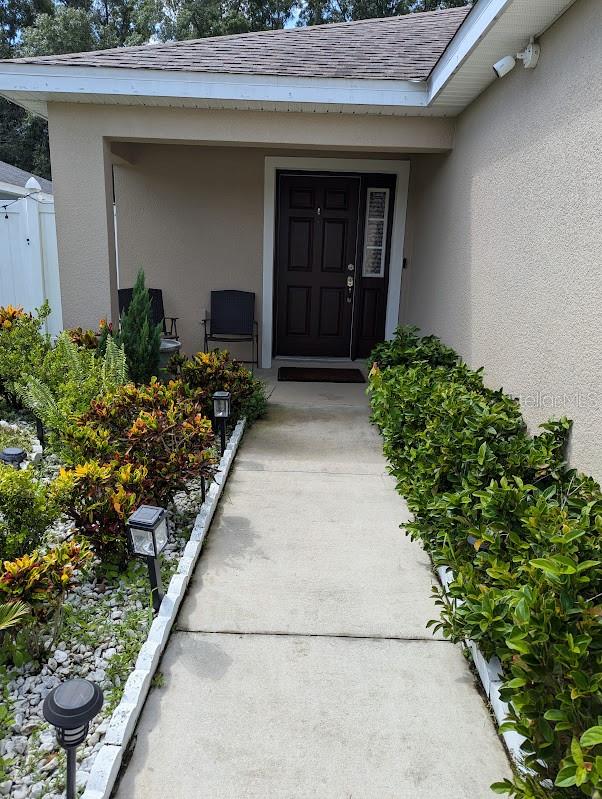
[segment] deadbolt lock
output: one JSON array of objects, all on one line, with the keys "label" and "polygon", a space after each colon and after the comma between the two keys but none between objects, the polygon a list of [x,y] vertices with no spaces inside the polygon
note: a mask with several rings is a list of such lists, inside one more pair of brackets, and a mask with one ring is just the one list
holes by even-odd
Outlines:
[{"label": "deadbolt lock", "polygon": [[349,263],[347,268],[349,269],[347,270],[351,272],[355,270],[355,267],[353,263]]}]

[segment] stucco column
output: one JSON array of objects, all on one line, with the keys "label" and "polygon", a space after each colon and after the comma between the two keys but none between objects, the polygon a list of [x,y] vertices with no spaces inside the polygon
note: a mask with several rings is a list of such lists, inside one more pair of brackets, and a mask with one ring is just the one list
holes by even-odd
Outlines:
[{"label": "stucco column", "polygon": [[111,155],[109,145],[100,133],[78,126],[76,117],[71,117],[70,124],[51,108],[49,115],[49,127],[62,301],[64,327],[82,326],[97,329],[99,318],[117,319],[118,315]]}]

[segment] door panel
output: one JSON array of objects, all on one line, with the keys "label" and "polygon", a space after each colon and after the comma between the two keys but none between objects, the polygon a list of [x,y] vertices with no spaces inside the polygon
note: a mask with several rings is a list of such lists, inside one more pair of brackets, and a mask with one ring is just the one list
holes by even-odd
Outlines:
[{"label": "door panel", "polygon": [[316,357],[349,357],[351,345],[354,293],[347,286],[348,277],[355,278],[355,271],[349,271],[348,264],[356,264],[360,191],[360,178],[353,176],[306,175],[290,175],[280,174],[278,186],[278,218],[276,252],[276,323],[276,354],[283,355]]},{"label": "door panel", "polygon": [[287,336],[307,336],[310,332],[311,292],[309,287],[305,286],[287,286],[287,293],[286,316],[286,330]]},{"label": "door panel", "polygon": [[321,271],[326,272],[344,272],[346,268],[346,257],[347,250],[346,245],[348,232],[346,220],[324,218],[323,224]]},{"label": "door panel", "polygon": [[290,218],[289,225],[288,271],[311,271],[312,267],[313,249],[313,220],[309,219]]},{"label": "door panel", "polygon": [[341,327],[344,317],[343,312],[343,305],[345,301],[344,291],[342,288],[328,287],[322,287],[320,291],[319,332],[320,337],[338,337],[342,335],[343,331]]}]

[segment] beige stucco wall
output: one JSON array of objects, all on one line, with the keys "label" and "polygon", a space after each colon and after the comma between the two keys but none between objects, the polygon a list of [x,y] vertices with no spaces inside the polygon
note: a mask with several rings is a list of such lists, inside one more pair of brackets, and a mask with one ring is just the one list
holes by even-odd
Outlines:
[{"label": "beige stucco wall", "polygon": [[487,381],[521,398],[526,418],[533,428],[551,415],[565,414],[575,419],[570,456],[575,465],[602,478],[602,85],[599,72],[602,61],[602,6],[599,0],[578,0],[541,39],[542,59],[534,72],[520,67],[494,84],[458,119],[454,148],[448,156],[413,159],[409,218],[414,220],[413,247],[402,300],[403,319],[440,336],[476,366],[484,365]]},{"label": "beige stucco wall", "polygon": [[[211,288],[240,287],[258,293],[257,313],[260,313],[260,268],[263,209],[263,159],[266,154],[356,155],[360,157],[393,157],[410,152],[440,152],[449,149],[453,140],[453,122],[445,119],[412,118],[161,108],[49,103],[49,119],[64,321],[66,326],[95,326],[100,317],[116,316],[114,248],[111,166],[115,167],[121,285],[128,285],[139,265],[144,267],[151,282],[165,290],[166,312],[180,316],[185,348],[190,351],[200,346],[200,321]],[[111,155],[117,149],[120,159]]]}]

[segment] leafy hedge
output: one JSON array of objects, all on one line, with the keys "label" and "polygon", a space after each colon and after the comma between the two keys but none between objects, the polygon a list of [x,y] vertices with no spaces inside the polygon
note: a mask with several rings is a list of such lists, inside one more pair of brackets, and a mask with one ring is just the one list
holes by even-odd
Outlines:
[{"label": "leafy hedge", "polygon": [[423,543],[437,565],[450,565],[455,575],[449,596],[462,602],[453,606],[440,589],[436,591],[442,619],[430,623],[453,641],[476,640],[486,656],[498,655],[506,677],[501,697],[510,704],[510,716],[502,729],[514,729],[525,737],[523,771],[493,786],[496,792],[526,799],[538,797],[602,797],[602,571],[601,566],[602,494],[596,481],[567,467],[563,458],[570,424],[566,418],[544,424],[540,435],[529,436],[517,400],[484,386],[480,371],[472,371],[434,337],[420,338],[413,328],[402,328],[394,341],[377,346],[369,386],[374,421],[380,428],[391,470],[415,517],[407,532]]}]

